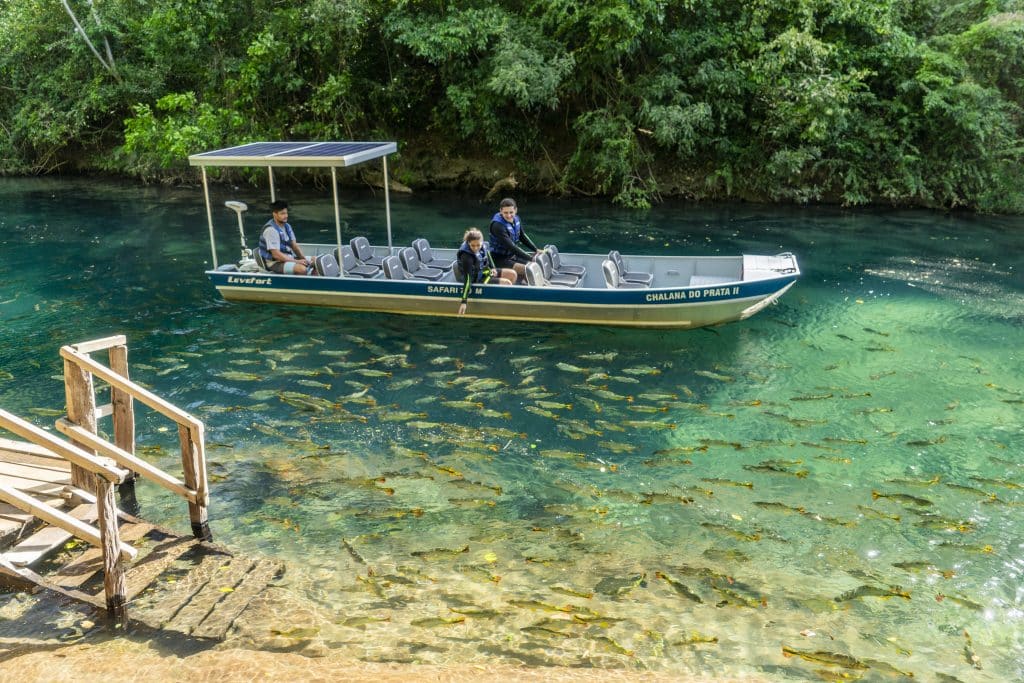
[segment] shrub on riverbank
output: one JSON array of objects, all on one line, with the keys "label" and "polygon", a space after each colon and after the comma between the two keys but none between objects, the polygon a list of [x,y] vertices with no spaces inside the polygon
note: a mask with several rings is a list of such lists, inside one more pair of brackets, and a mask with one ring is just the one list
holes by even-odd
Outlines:
[{"label": "shrub on riverbank", "polygon": [[[720,0],[554,1],[477,0],[469,3],[382,2],[378,0],[216,0],[108,0],[90,5],[81,0],[25,0],[0,6],[0,67],[9,96],[0,99],[0,173],[42,173],[70,169],[99,169],[154,179],[192,178],[185,157],[195,151],[260,139],[399,139],[402,143],[395,170],[414,186],[481,186],[512,173],[526,190],[603,195],[639,207],[668,194],[703,199],[737,197],[790,202],[837,201],[852,205],[879,202],[1017,212],[1024,210],[1020,165],[1024,24],[1020,1],[778,0],[737,3]],[[489,166],[486,172],[454,172]]]}]

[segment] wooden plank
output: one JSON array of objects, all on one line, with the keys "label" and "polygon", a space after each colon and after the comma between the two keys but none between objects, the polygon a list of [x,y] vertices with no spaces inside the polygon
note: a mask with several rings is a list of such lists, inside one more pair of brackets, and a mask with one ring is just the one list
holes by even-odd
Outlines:
[{"label": "wooden plank", "polygon": [[[54,526],[46,526],[18,543],[3,555],[8,562],[17,567],[31,566],[44,557],[48,555],[74,537],[72,533],[62,528]],[[80,505],[69,512],[68,516],[84,523],[94,523],[97,517],[95,505]]]},{"label": "wooden plank", "polygon": [[[96,406],[93,376],[70,360],[64,359],[64,373],[67,419],[71,422],[94,434],[97,432]],[[83,465],[72,461],[72,486],[94,492],[94,479],[87,474],[90,470]],[[73,445],[93,456],[95,451],[83,443],[72,441]]]},{"label": "wooden plank", "polygon": [[[44,521],[68,531],[72,531],[74,535],[96,546],[102,545],[99,531],[68,514],[51,507],[39,504],[37,500],[19,491],[0,485],[0,498],[34,515]],[[119,553],[133,559],[138,551],[126,544],[121,544]]]},{"label": "wooden plank", "polygon": [[66,484],[70,482],[70,467],[61,467],[55,463],[44,465],[37,465],[15,462],[0,461],[0,476],[18,477],[27,480],[33,480],[39,482],[48,482],[52,483],[59,482]]},{"label": "wooden plank", "polygon": [[[114,444],[122,450],[134,455],[135,451],[135,425],[133,401],[131,393],[115,387],[111,387],[111,409],[113,417]],[[109,349],[108,357],[111,370],[119,374],[127,380],[129,376],[128,353],[126,344],[122,344]]]},{"label": "wooden plank", "polygon": [[98,523],[103,550],[104,572],[104,586],[108,615],[123,622],[126,616],[125,611],[127,590],[125,576],[125,563],[120,550],[122,546],[118,525],[118,518],[115,497],[115,485],[98,477],[95,477],[98,488],[97,499]]},{"label": "wooden plank", "polygon": [[166,625],[165,629],[181,632],[187,635],[192,633],[220,602],[238,586],[253,567],[253,560],[243,557],[233,557],[227,565],[219,568],[210,579]]},{"label": "wooden plank", "polygon": [[60,456],[45,448],[36,444],[24,441],[14,440],[7,438],[0,437],[0,453],[15,453],[36,455],[42,457],[60,459]]},{"label": "wooden plank", "polygon": [[[232,557],[217,551],[202,554],[197,566],[190,568],[189,572],[173,583],[164,583],[153,588],[152,592],[145,592],[131,603],[132,618],[156,629],[162,629],[182,609],[185,604],[207,584],[213,574]],[[195,543],[193,547],[197,546],[202,547],[202,543]]]},{"label": "wooden plank", "polygon": [[114,335],[109,337],[78,343],[69,346],[80,354],[88,354],[96,351],[105,350],[115,346],[124,346],[127,342],[125,335]]},{"label": "wooden plank", "polygon": [[105,462],[97,460],[95,456],[71,444],[64,441],[7,411],[0,409],[0,426],[25,439],[30,439],[35,443],[40,444],[87,471],[94,472],[115,483],[120,483],[127,474],[126,471],[111,467]]},{"label": "wooden plank", "polygon": [[[49,577],[52,583],[67,588],[78,588],[87,582],[98,572],[102,571],[102,551],[97,548],[90,547],[81,554],[61,567]],[[122,524],[120,533],[122,541],[135,543],[155,527],[147,523],[137,523],[135,524]]]},{"label": "wooden plank", "polygon": [[197,493],[175,478],[147,462],[91,433],[86,430],[63,419],[58,419],[55,424],[57,430],[78,442],[86,443],[90,447],[114,460],[117,464],[137,472],[143,476],[191,502],[195,502],[197,498]]},{"label": "wooden plank", "polygon": [[212,612],[190,633],[195,637],[204,638],[223,639],[229,629],[254,598],[262,592],[284,569],[284,563],[268,559],[261,559],[256,561],[250,572],[244,576],[240,584],[231,592],[226,594],[221,602],[217,603]]},{"label": "wooden plank", "polygon": [[203,483],[206,477],[204,456],[202,446],[202,425],[197,429],[192,429],[184,425],[178,427],[184,481],[186,485],[201,495],[195,502],[190,501],[188,505],[192,531],[195,537],[207,541],[212,539],[208,523],[207,495]]},{"label": "wooden plank", "polygon": [[172,536],[157,546],[142,560],[130,567],[126,575],[128,600],[131,601],[151,585],[156,578],[161,574],[175,561],[200,542],[192,537],[184,537]]},{"label": "wooden plank", "polygon": [[6,562],[0,556],[0,569],[6,574],[13,574],[36,585],[69,598],[87,603],[102,608],[103,604],[94,597],[79,591],[64,589],[51,583],[45,578],[27,568],[21,567],[16,567]]},{"label": "wooden plank", "polygon": [[61,347],[60,354],[63,358],[71,360],[80,367],[108,382],[111,387],[128,393],[154,410],[163,414],[179,424],[201,424],[196,418],[137,384],[123,378],[117,373],[86,356],[79,354],[70,346]]}]

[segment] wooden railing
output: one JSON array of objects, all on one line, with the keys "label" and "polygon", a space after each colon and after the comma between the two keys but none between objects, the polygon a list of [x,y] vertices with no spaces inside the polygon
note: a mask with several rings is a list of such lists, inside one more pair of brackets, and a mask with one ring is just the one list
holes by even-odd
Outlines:
[{"label": "wooden railing", "polygon": [[[120,335],[62,347],[60,353],[64,360],[64,369],[67,416],[56,421],[56,429],[72,440],[68,443],[6,411],[0,410],[0,426],[30,442],[49,450],[71,462],[71,490],[80,491],[85,499],[96,497],[98,529],[10,487],[0,485],[0,499],[103,549],[104,581],[107,609],[114,618],[124,619],[126,590],[124,560],[136,557],[136,550],[120,541],[117,522],[118,511],[114,499],[114,486],[130,484],[135,473],[187,500],[193,534],[199,539],[212,540],[208,522],[209,495],[205,461],[204,426],[202,422],[128,379],[126,337]],[[182,460],[183,482],[135,456],[135,399],[177,423]],[[111,403],[97,407],[93,377],[98,377],[110,386]],[[105,416],[113,416],[113,445],[97,435],[97,421]],[[110,368],[93,360],[88,354],[108,349]]]}]

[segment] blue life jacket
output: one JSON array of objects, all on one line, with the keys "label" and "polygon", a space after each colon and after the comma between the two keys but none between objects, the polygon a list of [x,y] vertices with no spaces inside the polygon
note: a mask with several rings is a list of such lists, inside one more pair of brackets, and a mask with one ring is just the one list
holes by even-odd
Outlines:
[{"label": "blue life jacket", "polygon": [[[519,242],[522,231],[520,219],[518,215],[515,216],[513,222],[509,223],[498,211],[492,218],[492,224],[496,222],[503,226],[510,240],[515,244]],[[504,244],[499,240],[494,240],[492,252],[493,254],[502,258],[510,256],[514,253],[508,250],[507,252]]]},{"label": "blue life jacket", "polygon": [[261,256],[269,262],[274,259],[269,250],[263,234],[267,227],[274,227],[278,233],[280,244],[280,251],[285,254],[294,257],[295,255],[292,246],[295,240],[295,236],[289,223],[286,223],[283,227],[279,225],[271,218],[263,227],[260,238],[258,248]]},{"label": "blue life jacket", "polygon": [[[472,283],[483,283],[485,278],[485,271],[491,271],[489,260],[487,256],[487,249],[486,242],[482,245],[480,250],[474,254],[469,247],[467,242],[463,242],[459,248],[458,252],[466,253],[473,257],[475,261],[473,270],[470,274]],[[457,274],[460,279],[465,278],[465,273]],[[455,262],[461,266],[461,259],[457,258]]]}]

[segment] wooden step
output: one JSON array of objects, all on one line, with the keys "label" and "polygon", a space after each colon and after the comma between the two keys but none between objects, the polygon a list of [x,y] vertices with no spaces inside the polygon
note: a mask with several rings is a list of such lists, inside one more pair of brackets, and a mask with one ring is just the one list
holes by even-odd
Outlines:
[{"label": "wooden step", "polygon": [[127,590],[126,595],[129,601],[133,600],[148,587],[173,563],[200,542],[196,538],[188,537],[168,536],[157,544],[146,556],[131,566],[126,573]]},{"label": "wooden step", "polygon": [[207,544],[199,543],[189,548],[194,551],[182,559],[194,560],[194,564],[186,573],[179,577],[174,577],[174,581],[159,581],[141,594],[132,602],[130,617],[155,629],[162,629],[209,581],[212,575],[231,560],[231,556],[218,550],[207,548]]},{"label": "wooden step", "polygon": [[253,599],[284,571],[284,563],[266,558],[257,560],[233,591],[224,595],[223,599],[215,605],[213,610],[190,632],[193,637],[223,640],[227,632]]},{"label": "wooden step", "polygon": [[[79,588],[104,569],[101,549],[93,547],[89,548],[49,576],[51,582],[65,588]],[[119,535],[122,542],[133,543],[144,537],[148,532],[154,529],[153,525],[146,523],[123,523],[119,528]]]},{"label": "wooden step", "polygon": [[[5,560],[16,567],[25,567],[33,565],[71,539],[73,535],[63,529],[53,526],[46,526],[20,542],[2,556]],[[98,517],[95,505],[80,505],[67,513],[72,517],[89,524],[94,524]]]},{"label": "wooden step", "polygon": [[165,626],[165,629],[176,631],[189,635],[211,614],[215,606],[222,601],[238,586],[255,565],[252,559],[243,557],[232,557],[228,562],[211,575],[209,581],[196,593],[189,600]]}]

